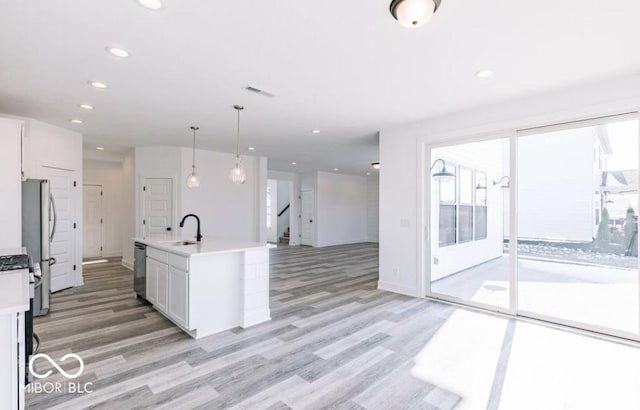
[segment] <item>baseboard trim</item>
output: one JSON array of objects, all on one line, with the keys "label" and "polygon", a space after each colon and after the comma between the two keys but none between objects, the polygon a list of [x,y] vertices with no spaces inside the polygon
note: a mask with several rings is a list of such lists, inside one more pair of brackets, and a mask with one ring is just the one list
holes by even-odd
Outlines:
[{"label": "baseboard trim", "polygon": [[378,281],[378,289],[401,294],[414,297],[424,297],[420,294],[416,288],[383,281]]},{"label": "baseboard trim", "polygon": [[335,246],[346,245],[364,243],[365,243],[369,242],[365,239],[358,239],[360,240],[346,241],[338,241],[321,243],[317,243],[314,247],[324,247]]},{"label": "baseboard trim", "polygon": [[134,266],[133,261],[128,261],[124,259],[123,258],[121,264],[126,268],[132,271],[134,270]]}]

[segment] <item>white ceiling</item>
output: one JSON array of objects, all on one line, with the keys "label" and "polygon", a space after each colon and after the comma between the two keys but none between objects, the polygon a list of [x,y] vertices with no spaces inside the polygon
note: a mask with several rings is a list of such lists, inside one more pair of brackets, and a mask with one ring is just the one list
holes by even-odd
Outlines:
[{"label": "white ceiling", "polygon": [[[0,112],[28,116],[82,132],[88,144],[103,145],[112,151],[136,145],[191,145],[190,125],[200,125],[199,146],[229,153],[235,150],[235,113],[232,104],[244,104],[242,150],[255,145],[255,155],[269,156],[271,170],[331,170],[337,166],[342,172],[363,174],[377,157],[379,128],[639,71],[640,3],[636,0],[484,0],[445,0],[429,25],[415,30],[401,28],[389,15],[389,0],[216,0],[165,0],[165,8],[157,13],[143,8],[134,0],[37,0],[0,2]],[[118,59],[105,52],[106,45],[120,46],[132,53],[129,59]],[[275,99],[254,95],[242,89],[249,84],[276,94]],[[479,80],[473,74],[484,67],[494,69],[495,77]],[[90,80],[105,81],[111,88],[97,91],[86,84]],[[94,104],[94,112],[85,112],[75,106],[80,103]],[[83,118],[83,125],[69,124],[71,118]],[[323,130],[319,136],[309,133],[314,127]]]}]

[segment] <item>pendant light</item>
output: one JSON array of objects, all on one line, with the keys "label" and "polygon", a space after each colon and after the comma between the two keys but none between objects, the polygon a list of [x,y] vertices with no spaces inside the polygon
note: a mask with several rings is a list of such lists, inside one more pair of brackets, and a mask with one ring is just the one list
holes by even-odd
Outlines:
[{"label": "pendant light", "polygon": [[234,108],[237,112],[237,139],[236,162],[234,167],[231,171],[229,176],[232,182],[238,185],[244,184],[246,180],[246,173],[244,169],[241,164],[240,156],[239,151],[240,129],[240,112],[245,108],[239,105],[235,105]]},{"label": "pendant light", "polygon": [[390,11],[393,17],[403,26],[409,28],[416,28],[422,26],[428,22],[440,5],[441,0],[393,0],[390,5]]},{"label": "pendant light", "polygon": [[196,132],[200,128],[192,125],[189,129],[193,130],[193,155],[192,170],[187,180],[187,185],[189,189],[197,189],[200,185],[200,181],[199,177],[196,173],[195,157],[196,149],[195,145],[196,141]]},{"label": "pendant light", "polygon": [[442,165],[440,171],[433,173],[432,176],[436,181],[442,182],[455,180],[456,176],[455,174],[450,172],[447,170],[445,161],[439,158],[434,161],[431,167],[432,171],[436,165],[440,162]]}]

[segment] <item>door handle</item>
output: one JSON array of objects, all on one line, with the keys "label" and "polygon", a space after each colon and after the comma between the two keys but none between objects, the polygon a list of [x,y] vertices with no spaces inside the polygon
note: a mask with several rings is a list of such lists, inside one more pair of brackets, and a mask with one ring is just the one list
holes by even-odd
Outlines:
[{"label": "door handle", "polygon": [[53,194],[50,193],[50,202],[53,213],[53,224],[51,232],[49,241],[52,242],[54,238],[56,230],[57,220],[57,216],[55,203],[54,199]]},{"label": "door handle", "polygon": [[312,221],[314,220],[309,220],[310,223],[314,222]]}]

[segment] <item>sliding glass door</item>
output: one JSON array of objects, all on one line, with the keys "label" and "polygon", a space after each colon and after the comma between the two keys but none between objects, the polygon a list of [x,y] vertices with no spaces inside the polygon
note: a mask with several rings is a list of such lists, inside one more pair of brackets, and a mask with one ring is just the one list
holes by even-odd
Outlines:
[{"label": "sliding glass door", "polygon": [[428,151],[427,161],[431,168],[428,178],[426,199],[429,233],[426,264],[429,296],[511,314],[525,316],[633,339],[640,339],[640,272],[638,263],[639,159],[639,123],[636,115],[614,117],[520,131],[509,137],[435,147]]},{"label": "sliding glass door", "polygon": [[638,121],[634,119],[592,121],[560,127],[543,128],[519,133],[517,144],[518,248],[518,310],[520,314],[611,333],[638,334],[640,297],[638,266],[637,218],[638,206]]}]

